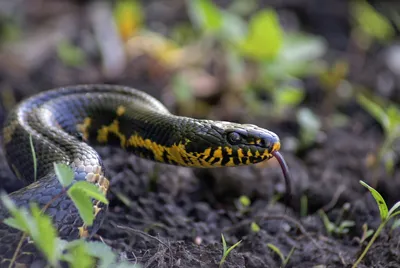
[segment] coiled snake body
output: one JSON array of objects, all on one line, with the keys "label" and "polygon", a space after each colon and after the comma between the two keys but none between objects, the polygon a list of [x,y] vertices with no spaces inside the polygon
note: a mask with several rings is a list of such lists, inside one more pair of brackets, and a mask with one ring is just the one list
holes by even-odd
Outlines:
[{"label": "coiled snake body", "polygon": [[[78,85],[51,90],[32,97],[19,104],[9,115],[3,131],[3,144],[7,160],[17,177],[25,181],[28,186],[10,195],[18,206],[26,206],[31,202],[37,202],[41,208],[63,190],[55,175],[53,163],[65,163],[74,170],[75,181],[85,180],[94,183],[106,194],[109,185],[101,159],[93,148],[87,144],[114,144],[142,157],[164,163],[194,167],[213,167],[247,165],[260,162],[275,156],[281,164],[285,174],[287,188],[289,186],[287,168],[278,152],[280,145],[278,135],[253,125],[207,120],[202,120],[172,115],[160,102],[143,92],[131,88],[113,85]],[[83,231],[90,235],[96,232],[105,216],[106,208],[95,204],[96,217],[94,225],[90,229],[82,230],[83,223],[73,203],[67,196],[63,195],[50,204],[46,211],[51,216],[61,238],[71,240],[82,236]],[[21,233],[0,222],[0,266],[8,264],[14,255]],[[16,262],[28,264],[40,257],[32,243],[25,242],[19,250]],[[31,137],[37,160],[37,169],[35,175],[34,162],[30,145]],[[0,221],[10,215],[0,203]]]}]

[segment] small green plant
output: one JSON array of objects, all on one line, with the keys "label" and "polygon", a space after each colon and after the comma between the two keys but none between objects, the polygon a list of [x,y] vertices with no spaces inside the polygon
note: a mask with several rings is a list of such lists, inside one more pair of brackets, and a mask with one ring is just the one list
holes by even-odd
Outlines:
[{"label": "small green plant", "polygon": [[85,55],[82,49],[65,40],[59,43],[57,47],[57,54],[59,58],[66,66],[75,67],[82,66],[85,62]]},{"label": "small green plant", "polygon": [[261,228],[260,227],[256,222],[252,222],[250,228],[251,226],[251,231],[255,233],[259,232]]},{"label": "small green plant", "polygon": [[[51,218],[44,213],[48,206],[63,194],[67,194],[72,200],[76,206],[82,219],[87,227],[91,225],[95,216],[93,208],[92,198],[107,204],[108,202],[105,196],[96,186],[84,181],[73,183],[74,174],[71,168],[63,164],[55,164],[54,166],[57,177],[64,188],[60,195],[55,197],[41,209],[35,204],[30,204],[29,209],[24,207],[17,208],[13,202],[7,195],[3,194],[0,197],[1,200],[12,216],[2,221],[6,224],[23,232],[22,240],[29,236],[34,242],[36,246],[43,254],[51,267],[59,267],[59,263],[62,261],[69,263],[70,267],[76,268],[81,267],[93,267],[97,258],[101,267],[138,267],[125,262],[117,262],[117,257],[107,245],[97,242],[88,242],[82,239],[69,242],[60,239],[57,235],[57,231],[52,224]],[[16,256],[20,248],[17,248],[14,256]]]},{"label": "small green plant", "polygon": [[219,267],[221,268],[226,260],[226,259],[231,251],[238,246],[241,242],[241,240],[236,243],[230,247],[228,248],[223,234],[221,234],[221,236],[223,247],[223,254],[221,259],[219,263]]},{"label": "small green plant", "polygon": [[365,256],[368,251],[379,235],[382,230],[389,221],[390,220],[396,216],[400,215],[400,211],[398,209],[400,206],[400,201],[394,204],[390,210],[388,208],[383,198],[378,191],[377,191],[366,183],[362,181],[360,181],[361,184],[368,189],[374,198],[378,206],[380,214],[381,222],[374,234],[362,253],[353,265],[352,268],[356,268],[360,263]]},{"label": "small green plant", "polygon": [[394,143],[400,138],[400,110],[396,104],[392,103],[385,103],[376,96],[372,99],[366,97],[365,95],[359,94],[358,99],[359,104],[381,125],[384,131],[384,141],[379,150],[377,156],[378,161],[383,161],[386,169],[389,173],[393,172],[395,163],[398,157],[393,147]]},{"label": "small green plant", "polygon": [[303,217],[307,216],[308,212],[308,197],[306,195],[302,195],[300,201],[300,216]]},{"label": "small green plant", "polygon": [[243,214],[247,213],[250,209],[251,201],[249,197],[244,195],[243,195],[238,198],[240,199],[235,200],[235,205],[238,210],[241,214]]},{"label": "small green plant", "polygon": [[331,222],[326,214],[323,210],[319,210],[320,217],[322,218],[325,228],[329,236],[330,235],[331,237],[332,234],[341,235],[347,234],[349,232],[349,228],[354,226],[355,224],[355,222],[354,221],[344,220],[339,223],[335,223]]},{"label": "small green plant", "polygon": [[364,223],[362,226],[362,228],[363,232],[361,237],[357,239],[360,245],[362,245],[369,237],[373,235],[374,231],[372,229],[368,229],[368,227],[367,223]]},{"label": "small green plant", "polygon": [[297,113],[297,121],[300,127],[300,148],[306,148],[311,145],[317,140],[317,136],[320,132],[322,127],[322,124],[319,117],[309,109],[307,108],[300,108]]},{"label": "small green plant", "polygon": [[391,227],[391,230],[393,230],[399,227],[400,225],[400,219],[396,219],[396,221],[395,219]]},{"label": "small green plant", "polygon": [[381,14],[374,9],[368,2],[364,0],[358,1],[352,1],[350,7],[351,14],[355,23],[353,35],[358,45],[365,50],[369,48],[372,43],[372,41],[376,40],[382,42],[392,39],[395,35],[395,30],[392,25],[389,19],[385,15]]},{"label": "small green plant", "polygon": [[270,243],[268,243],[267,246],[275,253],[280,257],[282,266],[280,267],[284,268],[288,263],[295,250],[295,246],[294,248],[293,246],[289,253],[286,257],[284,255],[280,249],[274,245]]}]

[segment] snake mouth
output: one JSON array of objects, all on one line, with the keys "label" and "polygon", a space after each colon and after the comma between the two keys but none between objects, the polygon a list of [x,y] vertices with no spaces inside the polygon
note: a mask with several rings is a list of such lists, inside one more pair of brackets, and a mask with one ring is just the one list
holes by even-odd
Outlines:
[{"label": "snake mouth", "polygon": [[[284,159],[282,155],[278,150],[274,150],[275,146],[274,144],[274,147],[271,153],[277,160],[279,163],[284,176],[286,191],[285,195],[285,199],[284,201],[287,206],[290,204],[292,192],[291,187],[291,183],[292,179],[291,174],[285,160]],[[278,149],[280,148],[280,144],[278,143],[279,148]]]}]

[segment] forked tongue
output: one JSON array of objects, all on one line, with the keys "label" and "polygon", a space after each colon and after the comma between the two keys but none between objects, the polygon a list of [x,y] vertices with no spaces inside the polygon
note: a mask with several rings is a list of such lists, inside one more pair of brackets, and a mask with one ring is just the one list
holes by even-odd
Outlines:
[{"label": "forked tongue", "polygon": [[289,171],[289,169],[283,157],[278,151],[271,152],[273,153],[271,154],[276,158],[280,165],[284,176],[285,181],[286,191],[284,201],[286,206],[289,206],[291,201],[291,196],[292,192],[291,187],[291,182],[292,180],[291,175]]}]

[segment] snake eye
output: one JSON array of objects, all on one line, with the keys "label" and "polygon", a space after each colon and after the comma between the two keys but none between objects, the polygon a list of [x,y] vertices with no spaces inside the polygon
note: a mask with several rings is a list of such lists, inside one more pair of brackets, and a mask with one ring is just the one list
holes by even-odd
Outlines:
[{"label": "snake eye", "polygon": [[231,144],[235,144],[234,145],[239,143],[241,141],[241,137],[240,134],[239,134],[236,132],[232,132],[228,134],[228,140]]}]

